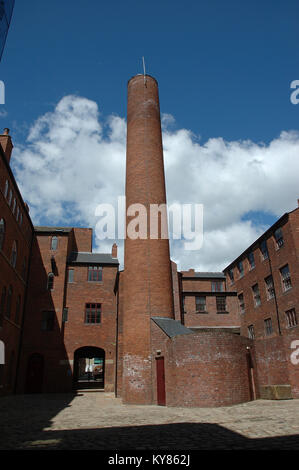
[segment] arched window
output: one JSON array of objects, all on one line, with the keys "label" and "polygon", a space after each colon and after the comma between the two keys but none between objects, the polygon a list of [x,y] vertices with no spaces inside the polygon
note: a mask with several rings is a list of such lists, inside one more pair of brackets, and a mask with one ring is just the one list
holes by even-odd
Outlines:
[{"label": "arched window", "polygon": [[54,286],[54,275],[53,273],[49,273],[48,275],[47,284],[47,290],[53,290]]},{"label": "arched window", "polygon": [[5,308],[6,294],[6,288],[7,287],[3,286],[1,295],[0,310],[0,326],[4,325],[3,324],[4,312]]},{"label": "arched window", "polygon": [[17,255],[17,242],[15,241],[14,240],[11,254],[11,264],[14,268],[16,267]]},{"label": "arched window", "polygon": [[9,186],[8,180],[6,180],[5,185],[4,193],[4,197],[7,198]]},{"label": "arched window", "polygon": [[58,238],[55,236],[54,235],[51,239],[51,250],[57,250],[58,246]]},{"label": "arched window", "polygon": [[13,205],[12,209],[13,215],[15,213],[16,205],[16,198],[14,198],[13,201]]},{"label": "arched window", "polygon": [[6,310],[6,317],[9,318],[10,318],[11,314],[12,295],[13,292],[12,287],[13,286],[9,286],[7,297]]},{"label": "arched window", "polygon": [[15,319],[15,323],[18,324],[20,319],[21,302],[21,297],[22,296],[18,295],[16,304]]},{"label": "arched window", "polygon": [[3,248],[5,235],[5,222],[3,218],[0,221],[0,250],[4,249]]}]

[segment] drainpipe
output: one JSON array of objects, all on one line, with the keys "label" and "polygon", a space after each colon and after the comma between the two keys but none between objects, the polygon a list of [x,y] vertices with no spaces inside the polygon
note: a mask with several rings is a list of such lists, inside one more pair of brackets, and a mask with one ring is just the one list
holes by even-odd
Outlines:
[{"label": "drainpipe", "polygon": [[273,281],[274,295],[275,304],[276,312],[278,327],[279,335],[282,335],[280,323],[278,307],[276,295],[276,289],[274,283],[274,279],[271,262],[270,255],[268,251],[268,256],[270,271],[272,278]]},{"label": "drainpipe", "polygon": [[23,303],[23,307],[21,327],[20,335],[18,352],[16,369],[14,386],[13,391],[14,395],[15,393],[16,395],[19,376],[20,365],[22,348],[23,344],[24,329],[25,319],[25,313],[27,302],[28,297],[29,281],[30,272],[32,255],[33,241],[35,236],[34,229],[35,228],[33,228],[31,240],[30,245],[29,256],[28,261],[27,272],[25,288],[25,294]]}]

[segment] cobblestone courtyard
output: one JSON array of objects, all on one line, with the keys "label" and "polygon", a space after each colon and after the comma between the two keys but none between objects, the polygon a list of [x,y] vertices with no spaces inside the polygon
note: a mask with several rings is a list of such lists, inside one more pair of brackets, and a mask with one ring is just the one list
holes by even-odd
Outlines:
[{"label": "cobblestone courtyard", "polygon": [[153,406],[128,406],[123,404],[111,394],[100,392],[57,395],[20,395],[0,398],[0,449],[66,449],[70,450],[79,449],[137,450],[142,449],[154,450],[158,449],[173,450],[204,449],[299,449],[299,400],[279,401],[260,400],[244,404],[221,408],[173,408]]}]

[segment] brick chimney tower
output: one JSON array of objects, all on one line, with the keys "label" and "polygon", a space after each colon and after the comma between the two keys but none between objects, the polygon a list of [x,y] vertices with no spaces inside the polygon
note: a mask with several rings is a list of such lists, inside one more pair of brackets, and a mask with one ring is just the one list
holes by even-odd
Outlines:
[{"label": "brick chimney tower", "polygon": [[[127,210],[133,204],[141,204],[147,209],[147,238],[132,239],[127,236],[125,243],[124,278],[123,371],[122,398],[125,403],[148,404],[153,403],[153,387],[152,378],[156,360],[152,356],[151,317],[164,317],[174,319],[171,268],[169,248],[169,240],[161,237],[160,230],[156,239],[150,239],[150,204],[166,204],[166,196],[158,87],[157,81],[149,75],[136,75],[128,81],[127,126],[126,187],[126,200]],[[137,215],[126,217],[126,227]]]},{"label": "brick chimney tower", "polygon": [[0,144],[2,147],[4,153],[8,162],[9,164],[12,152],[13,146],[12,142],[11,137],[9,134],[9,130],[10,129],[6,128],[3,130],[3,134],[0,135]]}]

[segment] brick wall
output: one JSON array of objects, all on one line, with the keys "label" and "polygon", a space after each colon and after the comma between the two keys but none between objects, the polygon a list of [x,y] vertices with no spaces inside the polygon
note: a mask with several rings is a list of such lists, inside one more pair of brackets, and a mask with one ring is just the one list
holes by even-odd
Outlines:
[{"label": "brick wall", "polygon": [[[4,219],[5,227],[5,234],[3,243],[0,249],[0,340],[4,342],[5,348],[5,365],[0,367],[0,394],[12,393],[15,385],[22,328],[24,304],[26,295],[26,291],[33,227],[28,212],[6,158],[0,149],[0,221]],[[13,266],[12,259],[12,252],[14,243],[16,243],[17,250],[15,267]],[[8,293],[10,288],[12,289],[11,302],[11,307],[8,313]],[[4,297],[4,290],[7,292]]]},{"label": "brick wall", "polygon": [[[77,349],[86,346],[91,346],[100,348],[105,351],[105,391],[114,391],[116,356],[116,297],[114,293],[114,287],[117,270],[117,267],[103,267],[103,282],[95,282],[87,280],[88,266],[81,266],[71,266],[74,271],[74,282],[67,284],[66,306],[68,307],[68,321],[65,325],[64,330],[64,343],[67,353],[69,361],[73,367],[74,354]],[[102,305],[101,323],[96,324],[89,324],[85,323],[85,303],[97,303]]]},{"label": "brick wall", "polygon": [[[64,232],[43,233],[37,232],[33,248],[24,331],[21,367],[18,390],[20,392],[26,391],[26,377],[29,360],[32,355],[38,353],[44,357],[43,392],[71,391],[73,386],[74,360],[75,351],[82,347],[97,347],[105,350],[105,391],[114,391],[115,376],[116,326],[116,298],[114,290],[117,266],[103,266],[103,276],[100,282],[88,281],[88,266],[74,263],[69,265],[67,261],[69,253],[77,248],[86,249],[91,246],[92,233],[90,229],[71,229]],[[101,323],[97,324],[85,324],[85,307],[86,303],[98,303],[102,305]],[[50,331],[42,330],[42,311],[55,311],[54,328]],[[54,255],[55,261],[54,289],[47,290],[47,274],[53,271],[53,265],[51,259]],[[51,240],[53,235],[58,236],[58,243],[57,250],[51,250]],[[74,273],[73,282],[68,282],[68,269],[72,269]],[[68,320],[63,322],[63,308],[68,308]]]},{"label": "brick wall", "polygon": [[[258,244],[254,245],[251,250],[254,255],[255,263],[255,267],[251,270],[248,261],[246,252],[242,258],[244,269],[244,277],[239,277],[235,262],[231,265],[235,279],[233,284],[228,277],[228,269],[226,269],[228,289],[244,295],[245,313],[240,313],[241,323],[241,334],[248,337],[248,326],[253,324],[254,328],[255,339],[259,339],[268,337],[265,327],[265,320],[271,318],[272,322],[273,332],[271,336],[278,336],[280,330],[283,335],[288,328],[286,316],[286,311],[294,308],[299,316],[299,294],[298,271],[298,256],[296,246],[297,240],[296,236],[298,229],[298,219],[299,209],[297,209],[287,217],[283,219],[281,225],[284,241],[283,247],[278,248],[273,234],[274,230],[267,233],[265,237],[267,244],[269,254],[269,258],[263,260]],[[280,269],[286,265],[290,266],[289,267],[292,284],[291,289],[284,291]],[[265,280],[268,276],[272,276],[275,293],[275,297],[268,299]],[[256,284],[258,284],[260,296],[260,305],[256,306],[254,300],[252,288]]]},{"label": "brick wall", "polygon": [[246,338],[227,332],[212,331],[196,333],[189,335],[181,335],[168,340],[167,345],[167,366],[170,371],[166,376],[166,398],[168,406],[227,406],[248,401],[250,400],[250,391],[247,360],[247,347],[252,347],[252,342]]},{"label": "brick wall", "polygon": [[[123,400],[128,403],[152,403],[152,376],[150,326],[152,316],[174,317],[171,269],[169,253],[169,239],[162,239],[160,232],[157,239],[149,239],[150,233],[150,225],[148,223],[146,233],[147,239],[134,239],[127,237],[125,241],[124,313],[123,322],[123,370],[122,393]],[[166,197],[158,88],[156,80],[147,75],[145,84],[143,76],[137,75],[128,82],[127,131],[126,188],[126,198],[127,208],[136,203],[141,204],[146,208],[148,216],[151,204],[166,204]],[[126,228],[134,217],[127,216]]]}]

